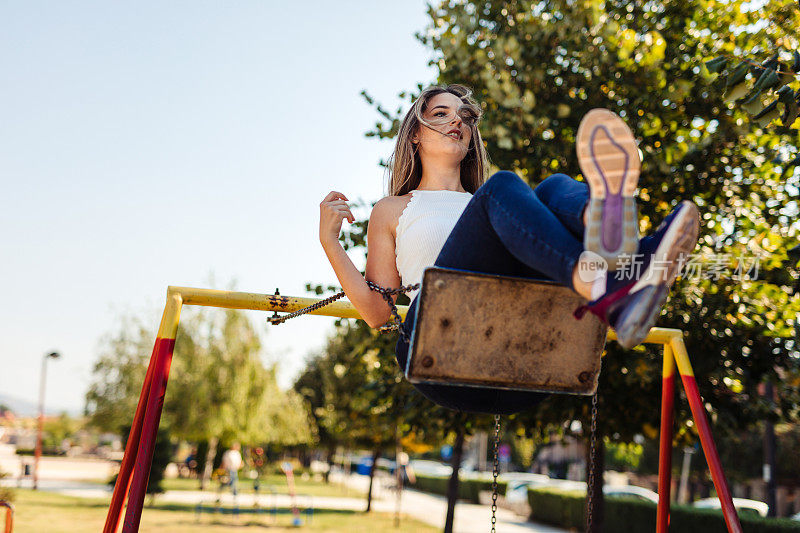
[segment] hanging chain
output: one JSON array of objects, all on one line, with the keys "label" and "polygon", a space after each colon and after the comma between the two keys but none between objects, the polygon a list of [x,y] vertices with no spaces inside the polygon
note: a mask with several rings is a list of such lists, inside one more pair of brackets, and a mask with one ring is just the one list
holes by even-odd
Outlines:
[{"label": "hanging chain", "polygon": [[499,470],[499,462],[500,420],[500,415],[495,415],[494,420],[495,424],[494,428],[493,459],[493,471],[492,494],[492,501],[491,510],[492,514],[491,519],[491,533],[496,533],[496,517],[498,493],[498,485],[497,481]]},{"label": "hanging chain", "polygon": [[307,307],[282,316],[277,315],[277,311],[272,317],[267,318],[268,322],[274,325],[278,325],[288,320],[308,313],[326,306],[335,301],[345,296],[344,290],[325,299],[315,303]]},{"label": "hanging chain", "polygon": [[[392,296],[413,291],[420,288],[421,283],[393,288],[386,288],[367,280],[366,283],[371,290],[380,293],[389,306],[391,311],[392,319],[388,322],[379,328],[381,333],[388,333],[397,329],[405,342],[409,342],[408,335],[401,329],[402,320],[400,316],[396,305],[392,299]],[[279,325],[290,319],[306,314],[324,307],[345,296],[345,291],[340,291],[332,296],[301,309],[282,316],[276,314],[266,319],[273,325]]]},{"label": "hanging chain", "polygon": [[370,281],[366,281],[367,284],[370,289],[381,294],[389,306],[392,316],[392,320],[380,328],[381,333],[388,333],[389,331],[398,330],[404,342],[408,343],[409,339],[407,334],[401,327],[402,321],[397,308],[392,298],[393,295],[397,295],[419,289],[421,285],[421,283],[393,288],[384,288]]},{"label": "hanging chain", "polygon": [[592,533],[593,517],[593,511],[595,495],[595,469],[597,458],[596,459],[597,423],[597,416],[598,396],[596,391],[592,398],[590,434],[590,447],[589,460],[587,463],[587,469],[588,473],[587,478],[587,525],[586,529],[587,533]]}]

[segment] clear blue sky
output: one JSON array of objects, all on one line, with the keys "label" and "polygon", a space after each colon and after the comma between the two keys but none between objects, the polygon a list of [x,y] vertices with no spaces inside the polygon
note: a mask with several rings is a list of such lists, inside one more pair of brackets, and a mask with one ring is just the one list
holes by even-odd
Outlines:
[{"label": "clear blue sky", "polygon": [[[222,287],[234,280],[240,290],[303,295],[306,281],[336,282],[317,240],[318,203],[329,190],[338,189],[353,199],[376,200],[384,193],[384,179],[378,161],[389,154],[392,144],[363,137],[377,116],[358,94],[362,88],[395,107],[397,92],[434,79],[429,52],[412,35],[427,25],[425,2],[226,2],[196,0],[179,2],[0,2],[0,157],[3,303],[0,307],[0,392],[29,400],[36,400],[42,354],[57,349],[64,357],[49,364],[48,406],[80,410],[102,336],[116,328],[121,316],[131,312],[157,326],[167,285],[208,286],[211,274]],[[267,330],[263,314],[252,314],[264,336],[267,361],[278,361],[282,384],[290,383],[306,354],[322,345],[332,319],[312,317]]]}]

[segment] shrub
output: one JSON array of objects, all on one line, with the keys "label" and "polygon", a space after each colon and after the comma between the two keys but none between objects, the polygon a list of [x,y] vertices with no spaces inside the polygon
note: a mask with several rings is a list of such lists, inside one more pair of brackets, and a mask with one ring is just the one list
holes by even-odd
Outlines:
[{"label": "shrub", "polygon": [[568,529],[572,528],[583,530],[585,523],[585,493],[581,491],[569,491],[553,488],[542,488],[534,489],[528,488],[528,499],[531,510],[530,520],[561,526]]},{"label": "shrub", "polygon": [[[9,486],[0,485],[0,501],[10,502],[9,503],[14,501],[15,493],[13,488]],[[9,476],[9,474],[0,470],[0,480]],[[0,520],[4,520],[4,513],[0,513]]]},{"label": "shrub", "polygon": [[[583,531],[585,524],[585,491],[570,491],[554,488],[529,489],[528,494],[532,520]],[[652,533],[656,525],[656,504],[629,498],[605,498],[604,530],[610,532],[641,533]],[[670,515],[670,530],[685,533],[724,533],[728,531],[722,514],[719,510],[700,509],[683,505],[672,505]],[[786,519],[765,518],[739,514],[740,521],[744,530],[750,533],[777,533],[800,532],[800,522]]]},{"label": "shrub", "polygon": [[[166,468],[170,461],[173,454],[173,446],[170,440],[167,430],[162,427],[158,429],[155,441],[152,461],[146,489],[146,494],[159,494],[165,492],[161,483],[163,479]],[[125,446],[130,430],[130,426],[126,426],[121,429],[123,442],[123,446]],[[115,474],[108,480],[107,484],[113,487],[116,483],[118,474]]]},{"label": "shrub", "polygon": [[[66,454],[57,447],[53,446],[43,446],[41,452],[41,456],[50,456],[54,457],[57,456],[63,456]],[[19,448],[15,451],[16,455],[25,456],[35,456],[35,448]]]},{"label": "shrub", "polygon": [[[464,500],[474,503],[479,503],[479,491],[491,491],[492,485],[492,480],[468,478],[467,479],[461,478],[459,482],[458,495],[458,499]],[[437,476],[416,474],[416,482],[412,486],[418,490],[435,494],[446,496],[449,480],[449,476]],[[505,482],[498,481],[498,494],[504,494],[507,486]]]}]

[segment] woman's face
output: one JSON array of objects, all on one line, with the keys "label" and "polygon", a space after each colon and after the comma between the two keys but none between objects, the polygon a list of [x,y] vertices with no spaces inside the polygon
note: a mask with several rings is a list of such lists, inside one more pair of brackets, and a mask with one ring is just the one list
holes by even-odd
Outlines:
[{"label": "woman's face", "polygon": [[413,138],[419,143],[420,155],[424,162],[425,157],[450,158],[457,164],[466,156],[471,140],[471,128],[463,123],[462,119],[455,112],[462,104],[461,98],[451,93],[439,93],[428,100],[426,109],[423,113],[423,117],[431,126],[420,124],[418,132]]}]

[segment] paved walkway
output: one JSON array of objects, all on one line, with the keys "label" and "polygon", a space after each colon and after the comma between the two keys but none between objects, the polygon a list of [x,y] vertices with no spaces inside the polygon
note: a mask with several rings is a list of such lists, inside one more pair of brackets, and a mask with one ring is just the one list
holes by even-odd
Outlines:
[{"label": "paved walkway", "polygon": [[[444,529],[447,504],[446,498],[405,488],[402,495],[401,512],[428,524]],[[454,531],[460,533],[484,533],[490,530],[491,514],[491,506],[457,502],[455,512]],[[529,522],[526,518],[504,509],[497,509],[497,533],[562,533],[566,530]],[[379,482],[377,489],[378,503],[375,508],[385,512],[394,512],[395,508],[394,493],[386,490]],[[345,476],[347,485],[366,492],[368,485],[368,477],[359,475],[343,476],[332,475],[332,479],[342,482]]]},{"label": "paved walkway", "polygon": [[[402,492],[401,512],[435,527],[443,528],[446,510],[446,498],[408,489]],[[168,491],[158,497],[158,501],[164,503],[179,503],[191,505],[201,503],[214,504],[219,496],[223,505],[230,506],[235,503],[243,507],[251,507],[255,502],[255,496],[251,494],[240,494],[234,502],[233,495],[227,492],[220,495],[213,491]],[[490,529],[491,510],[489,506],[459,502],[456,506],[454,530],[459,533],[484,533]],[[94,483],[75,481],[41,479],[40,489],[78,497],[95,498],[110,498],[110,488]],[[519,533],[523,532],[552,533],[563,533],[565,530],[528,522],[525,518],[505,509],[497,509],[497,533]],[[353,498],[310,496],[299,495],[297,502],[299,506],[313,505],[314,509],[337,509],[361,511],[365,509],[365,497]],[[383,486],[382,480],[378,480],[373,492],[373,509],[380,512],[394,513],[396,504],[395,494]],[[263,507],[290,507],[292,503],[286,494],[259,495],[259,505]],[[354,474],[349,477],[333,474],[332,479],[337,482],[342,482],[355,489],[365,492],[368,485],[368,477]],[[6,484],[17,484],[14,480],[5,480]],[[22,487],[30,486],[30,482],[26,479]]]}]

